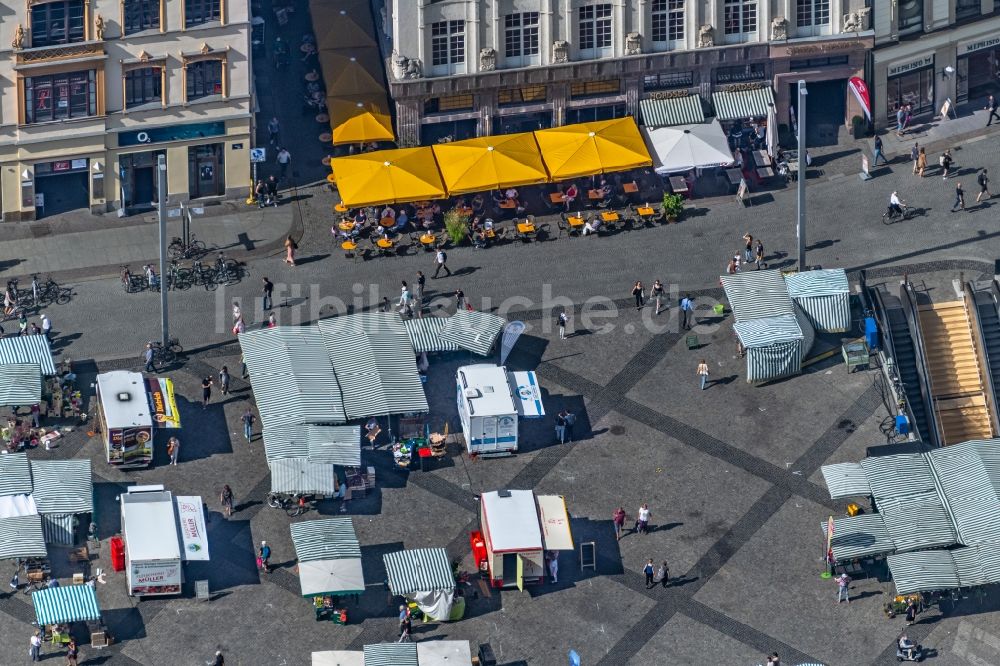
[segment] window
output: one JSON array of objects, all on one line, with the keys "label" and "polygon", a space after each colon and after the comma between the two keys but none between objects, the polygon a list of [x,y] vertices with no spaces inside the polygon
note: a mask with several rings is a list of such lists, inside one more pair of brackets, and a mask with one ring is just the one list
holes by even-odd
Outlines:
[{"label": "window", "polygon": [[660,90],[691,87],[694,85],[693,80],[693,72],[675,72],[644,76],[644,91]]},{"label": "window", "polygon": [[429,114],[449,112],[470,111],[474,109],[474,100],[472,94],[456,95],[433,98],[427,100],[424,105],[424,113]]},{"label": "window", "polygon": [[221,0],[184,0],[184,19],[185,27],[190,27],[214,21],[221,21]]},{"label": "window", "polygon": [[222,75],[224,63],[220,60],[200,60],[186,65],[186,100],[190,101],[213,95],[223,95]]},{"label": "window", "polygon": [[431,38],[432,67],[445,66],[465,63],[465,37],[463,21],[443,21],[434,23],[431,27]]},{"label": "window", "polygon": [[24,80],[25,100],[25,122],[29,124],[93,116],[97,114],[96,70],[84,71],[32,77]]},{"label": "window", "polygon": [[652,9],[652,42],[665,42],[682,41],[684,37],[684,0],[653,0]]},{"label": "window", "polygon": [[849,59],[847,55],[837,56],[815,58],[795,60],[790,60],[790,70],[793,71],[833,66],[841,66],[849,64]]},{"label": "window", "polygon": [[982,12],[981,7],[981,3],[977,0],[956,0],[956,20],[961,20],[980,16]]},{"label": "window", "polygon": [[901,34],[908,34],[922,30],[923,24],[923,0],[899,0],[897,7],[898,17],[898,28]]},{"label": "window", "polygon": [[720,67],[715,70],[716,82],[720,84],[753,81],[767,79],[766,67],[763,63],[753,64],[724,67]]},{"label": "window", "polygon": [[575,99],[599,96],[616,95],[620,94],[620,82],[616,78],[615,80],[599,81],[575,82],[571,84],[570,91],[571,98]]},{"label": "window", "polygon": [[501,105],[512,105],[539,102],[545,102],[547,98],[546,86],[530,86],[526,87],[507,89],[498,91],[498,103]]},{"label": "window", "polygon": [[829,25],[830,21],[830,0],[797,0],[796,24],[798,28]]},{"label": "window", "polygon": [[737,35],[757,32],[757,0],[725,0],[724,9],[724,34],[729,35]]},{"label": "window", "polygon": [[131,70],[125,72],[125,105],[126,109],[145,104],[162,101],[162,69],[158,67],[145,67]]},{"label": "window", "polygon": [[32,47],[66,44],[83,41],[85,33],[84,26],[84,0],[67,0],[65,1],[36,4],[31,7],[31,43]]},{"label": "window", "polygon": [[160,0],[125,0],[123,13],[124,21],[123,26],[124,32],[128,34],[153,29],[160,29]]},{"label": "window", "polygon": [[516,14],[509,14],[504,17],[505,25],[505,58],[517,58],[523,56],[535,56],[539,54],[539,12],[525,12]]},{"label": "window", "polygon": [[611,22],[612,4],[601,4],[579,7],[579,48],[584,51],[612,47],[612,26]]}]

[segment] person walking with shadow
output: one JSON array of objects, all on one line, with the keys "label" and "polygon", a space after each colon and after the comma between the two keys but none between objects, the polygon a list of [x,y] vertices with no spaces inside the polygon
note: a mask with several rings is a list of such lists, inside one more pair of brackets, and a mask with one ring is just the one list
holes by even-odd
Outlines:
[{"label": "person walking with shadow", "polygon": [[436,269],[433,278],[437,278],[442,268],[446,273],[447,278],[451,276],[451,272],[447,265],[447,254],[443,249],[439,249],[436,254],[435,259]]},{"label": "person walking with shadow", "polygon": [[988,189],[989,181],[987,169],[983,168],[977,177],[977,182],[980,188],[980,191],[976,198],[976,202],[979,203],[985,194],[988,201],[992,196]]},{"label": "person walking with shadow", "polygon": [[705,390],[709,375],[709,368],[705,359],[701,359],[696,372],[700,379],[700,386],[701,390]]},{"label": "person walking with shadow", "polygon": [[956,212],[957,209],[965,209],[964,191],[960,182],[956,183],[955,202],[952,207],[951,212]]}]

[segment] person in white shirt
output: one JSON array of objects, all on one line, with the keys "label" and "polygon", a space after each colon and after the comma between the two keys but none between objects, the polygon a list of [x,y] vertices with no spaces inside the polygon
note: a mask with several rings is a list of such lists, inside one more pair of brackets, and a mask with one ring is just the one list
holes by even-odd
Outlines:
[{"label": "person in white shirt", "polygon": [[902,207],[901,207],[904,203],[898,196],[897,192],[893,191],[890,198],[889,208],[897,214],[901,215],[903,214]]},{"label": "person in white shirt", "polygon": [[637,512],[637,518],[634,532],[646,534],[649,530],[649,521],[651,517],[651,512],[648,507],[648,504],[644,503]]}]

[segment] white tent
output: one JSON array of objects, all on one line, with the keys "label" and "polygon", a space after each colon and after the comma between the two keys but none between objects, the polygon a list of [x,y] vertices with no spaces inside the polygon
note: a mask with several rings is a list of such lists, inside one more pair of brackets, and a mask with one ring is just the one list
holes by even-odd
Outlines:
[{"label": "white tent", "polygon": [[729,150],[728,141],[717,120],[707,123],[650,129],[645,127],[640,129],[653,160],[654,169],[659,174],[678,173],[697,168],[706,168],[726,165],[733,162],[733,157]]},{"label": "white tent", "polygon": [[364,666],[364,652],[360,651],[321,651],[312,653],[312,666]]}]

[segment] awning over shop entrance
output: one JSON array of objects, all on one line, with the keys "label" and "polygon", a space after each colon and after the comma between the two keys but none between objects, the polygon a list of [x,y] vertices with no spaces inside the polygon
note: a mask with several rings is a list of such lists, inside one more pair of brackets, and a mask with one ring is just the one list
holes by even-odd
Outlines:
[{"label": "awning over shop entrance", "polygon": [[544,183],[549,179],[532,132],[476,138],[434,145],[432,149],[437,160],[446,188],[452,195]]},{"label": "awning over shop entrance", "polygon": [[444,198],[446,194],[431,147],[421,147],[381,151],[331,159],[331,166],[336,177],[338,189],[344,204],[353,207],[393,203],[402,203]]},{"label": "awning over shop entrance", "polygon": [[648,99],[640,100],[640,108],[644,126],[651,128],[703,123],[705,119],[700,96],[695,94],[663,99]]},{"label": "awning over shop entrance", "polygon": [[544,548],[548,550],[570,550],[574,549],[568,514],[563,496],[553,495],[536,495],[538,505]]},{"label": "awning over shop entrance", "polygon": [[541,130],[533,132],[552,180],[558,181],[593,174],[626,170],[651,165],[652,161],[633,118],[628,117],[611,120],[582,123]]},{"label": "awning over shop entrance", "polygon": [[758,88],[724,91],[713,93],[712,102],[718,121],[744,120],[750,118],[763,118],[767,116],[769,105],[774,104],[773,92],[770,86],[763,86]]}]

